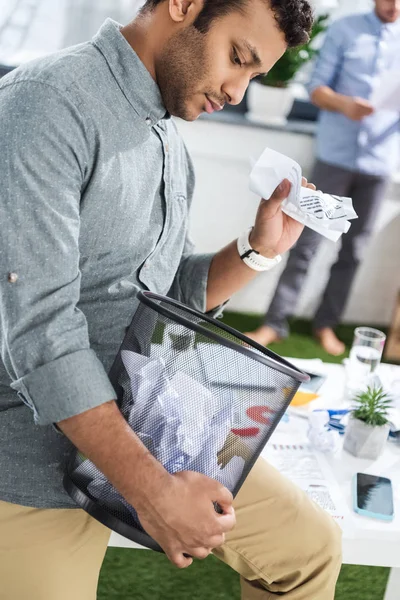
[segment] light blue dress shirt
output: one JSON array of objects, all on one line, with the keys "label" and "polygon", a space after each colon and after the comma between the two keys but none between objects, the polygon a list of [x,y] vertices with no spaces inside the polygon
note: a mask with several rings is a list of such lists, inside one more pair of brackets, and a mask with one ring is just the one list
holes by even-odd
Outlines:
[{"label": "light blue dress shirt", "polygon": [[[400,20],[392,24],[384,24],[374,12],[345,17],[333,23],[327,34],[308,87],[310,94],[320,86],[328,86],[338,93],[370,100],[375,89],[381,84],[383,74],[388,71],[396,72],[400,80]],[[385,110],[376,112],[359,122],[353,121],[338,112],[321,111],[317,137],[317,158],[327,163],[350,170],[383,177],[390,175],[399,165],[399,112]]]}]

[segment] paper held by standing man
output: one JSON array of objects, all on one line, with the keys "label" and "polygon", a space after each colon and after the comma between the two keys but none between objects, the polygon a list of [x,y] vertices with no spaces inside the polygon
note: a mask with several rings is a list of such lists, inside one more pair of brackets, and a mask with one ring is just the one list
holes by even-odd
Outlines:
[{"label": "paper held by standing man", "polygon": [[384,73],[370,100],[371,103],[376,110],[385,110],[397,112],[400,112],[400,74],[398,70],[390,70]]},{"label": "paper held by standing man", "polygon": [[282,204],[282,210],[288,215],[324,236],[333,241],[337,241],[341,235],[349,230],[350,226],[349,220],[357,218],[350,198],[335,196],[312,190],[301,186],[302,176],[301,167],[294,160],[275,151],[267,148],[263,153],[254,166],[250,176],[250,190],[264,198],[269,198],[277,187],[284,179],[288,179],[292,185],[289,196]]}]

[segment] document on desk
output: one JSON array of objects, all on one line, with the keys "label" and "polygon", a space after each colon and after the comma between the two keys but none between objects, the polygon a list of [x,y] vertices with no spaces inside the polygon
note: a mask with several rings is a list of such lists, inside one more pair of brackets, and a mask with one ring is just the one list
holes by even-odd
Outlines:
[{"label": "document on desk", "polygon": [[305,491],[309,497],[331,515],[343,529],[351,529],[351,515],[343,498],[339,486],[334,477],[332,470],[323,454],[315,452],[309,444],[287,444],[269,443],[262,454],[265,459],[285,476]]}]

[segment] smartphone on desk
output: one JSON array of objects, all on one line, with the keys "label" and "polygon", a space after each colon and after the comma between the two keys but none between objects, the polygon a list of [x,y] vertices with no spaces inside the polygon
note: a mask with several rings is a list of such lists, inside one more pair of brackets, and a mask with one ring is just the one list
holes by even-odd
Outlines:
[{"label": "smartphone on desk", "polygon": [[388,521],[392,521],[394,516],[394,511],[393,494],[391,480],[385,477],[377,476],[364,473],[355,473],[353,480],[353,507],[356,512],[361,515],[377,519]]}]

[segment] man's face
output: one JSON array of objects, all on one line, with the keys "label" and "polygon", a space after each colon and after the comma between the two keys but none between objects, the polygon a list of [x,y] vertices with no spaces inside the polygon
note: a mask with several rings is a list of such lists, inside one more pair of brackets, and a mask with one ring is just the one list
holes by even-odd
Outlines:
[{"label": "man's face", "polygon": [[394,23],[400,16],[400,0],[375,0],[376,9],[376,13],[381,20],[385,23]]},{"label": "man's face", "polygon": [[272,12],[264,0],[250,0],[244,14],[233,12],[222,18],[214,20],[207,34],[202,34],[191,24],[183,28],[171,37],[160,53],[156,61],[156,77],[166,109],[172,114],[189,121],[195,120],[202,112],[210,113],[222,108],[225,103],[238,104],[242,99],[251,79],[260,74],[268,71],[282,55],[286,49],[284,34],[278,29]]}]

